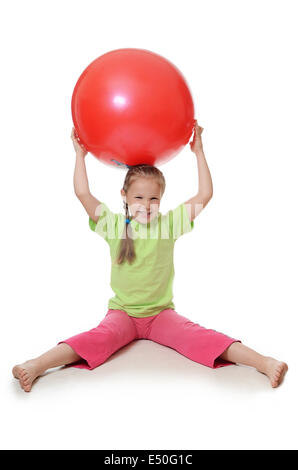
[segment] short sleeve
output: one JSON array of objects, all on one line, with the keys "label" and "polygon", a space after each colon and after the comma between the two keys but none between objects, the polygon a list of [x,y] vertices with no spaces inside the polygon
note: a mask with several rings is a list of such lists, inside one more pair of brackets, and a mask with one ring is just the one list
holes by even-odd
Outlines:
[{"label": "short sleeve", "polygon": [[115,239],[116,237],[117,214],[113,213],[109,208],[104,202],[100,202],[101,208],[100,215],[97,222],[89,217],[89,225],[90,229],[98,234],[104,238],[108,243],[111,239]]},{"label": "short sleeve", "polygon": [[194,221],[190,221],[186,206],[184,202],[183,202],[174,209],[170,211],[170,231],[172,234],[174,240],[177,240],[180,236],[193,230],[194,226]]}]

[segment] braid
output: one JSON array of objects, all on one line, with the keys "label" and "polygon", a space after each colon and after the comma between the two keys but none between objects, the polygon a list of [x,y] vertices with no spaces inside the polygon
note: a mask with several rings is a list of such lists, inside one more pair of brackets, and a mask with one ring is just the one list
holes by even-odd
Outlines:
[{"label": "braid", "polygon": [[[130,222],[131,218],[129,215],[128,206],[128,205],[125,201],[124,203],[125,211],[126,220],[129,220]],[[128,223],[126,223],[126,228],[128,227]]]}]

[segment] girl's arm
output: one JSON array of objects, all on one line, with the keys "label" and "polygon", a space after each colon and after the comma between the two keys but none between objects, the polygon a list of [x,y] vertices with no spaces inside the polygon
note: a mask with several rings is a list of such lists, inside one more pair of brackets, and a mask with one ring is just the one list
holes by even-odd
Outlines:
[{"label": "girl's arm", "polygon": [[79,143],[79,140],[77,136],[74,127],[72,130],[71,136],[76,153],[76,160],[73,180],[75,193],[78,198],[84,207],[86,211],[91,218],[95,222],[97,222],[99,217],[101,208],[101,204],[90,192],[87,175],[85,161],[85,157],[87,152],[83,145]]},{"label": "girl's arm", "polygon": [[213,188],[211,176],[205,157],[201,136],[203,129],[202,127],[198,126],[196,119],[195,122],[195,132],[193,140],[190,144],[192,150],[195,154],[197,159],[198,173],[198,180],[199,186],[198,193],[192,198],[185,202],[186,207],[191,221],[197,216],[206,205],[212,197],[213,193]]}]

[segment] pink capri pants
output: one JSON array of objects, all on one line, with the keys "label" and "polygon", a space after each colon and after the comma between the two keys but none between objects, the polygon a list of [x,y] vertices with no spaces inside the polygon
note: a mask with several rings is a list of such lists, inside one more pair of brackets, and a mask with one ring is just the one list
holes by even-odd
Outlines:
[{"label": "pink capri pants", "polygon": [[78,367],[82,369],[93,369],[101,364],[119,349],[131,342],[138,339],[147,339],[176,350],[193,361],[213,369],[234,364],[219,357],[232,343],[241,341],[225,335],[215,330],[208,329],[178,314],[175,310],[168,308],[153,316],[140,318],[130,316],[123,310],[110,309],[97,327],[74,336],[58,343],[67,343],[82,359],[69,365],[73,367]]},{"label": "pink capri pants", "polygon": [[225,335],[212,329],[207,329],[178,314],[174,309],[165,309],[156,315],[142,318],[129,316],[124,310],[109,309],[106,315],[97,327],[59,342],[67,344],[82,358],[69,366],[92,370],[106,361],[112,354],[132,341],[139,339],[147,339],[171,348],[195,362],[213,368],[234,364],[219,357],[232,343],[241,341]]}]

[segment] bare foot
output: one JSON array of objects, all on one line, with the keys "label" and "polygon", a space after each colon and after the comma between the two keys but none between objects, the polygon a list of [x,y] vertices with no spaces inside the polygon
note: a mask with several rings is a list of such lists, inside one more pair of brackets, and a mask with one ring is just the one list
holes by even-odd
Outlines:
[{"label": "bare foot", "polygon": [[35,379],[45,371],[40,370],[38,363],[34,360],[30,360],[21,364],[14,366],[12,370],[13,376],[20,380],[20,385],[24,391],[29,392]]},{"label": "bare foot", "polygon": [[260,369],[259,371],[267,375],[271,383],[271,386],[274,388],[281,384],[285,374],[287,372],[288,368],[287,364],[270,357],[266,357],[265,364],[264,362],[264,366],[261,371]]}]

